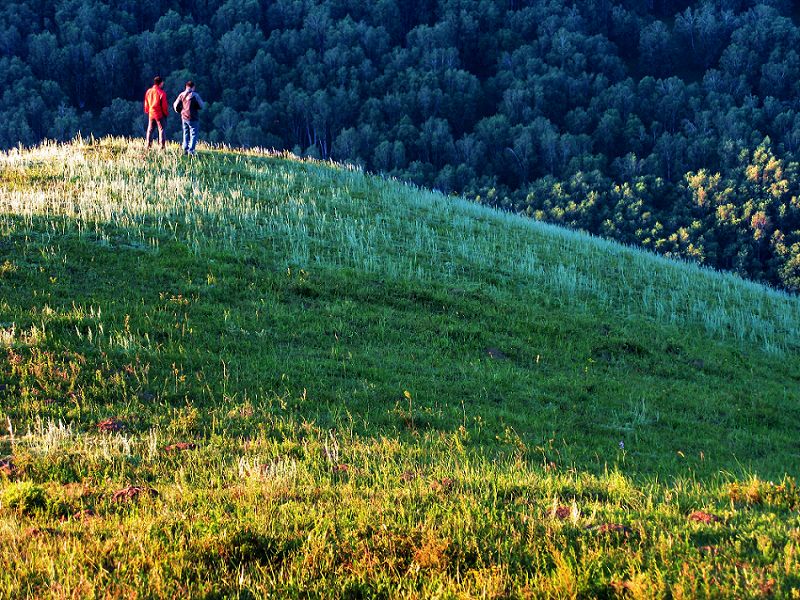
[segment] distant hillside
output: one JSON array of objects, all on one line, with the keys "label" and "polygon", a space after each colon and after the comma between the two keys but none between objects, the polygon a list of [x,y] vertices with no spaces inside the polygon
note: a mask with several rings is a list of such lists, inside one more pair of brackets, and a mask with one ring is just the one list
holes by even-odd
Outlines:
[{"label": "distant hillside", "polygon": [[5,566],[0,597],[381,597],[690,596],[789,596],[800,587],[797,539],[800,301],[753,283],[340,166],[282,155],[203,148],[196,159],[183,158],[175,147],[145,155],[140,141],[106,139],[12,151],[0,156],[0,450],[0,555]]},{"label": "distant hillside", "polygon": [[[198,2],[183,0],[13,0],[0,5],[0,149],[39,143],[42,139],[69,140],[77,134],[143,136],[146,125],[141,102],[155,75],[163,76],[171,100],[191,78],[208,104],[201,117],[203,137],[215,143],[288,149],[300,155],[357,164],[368,170],[645,248],[667,256],[684,258],[789,290],[800,291],[800,82],[800,30],[795,3],[786,0],[526,1],[386,0],[301,0]],[[181,135],[177,116],[166,125],[173,140]]]}]

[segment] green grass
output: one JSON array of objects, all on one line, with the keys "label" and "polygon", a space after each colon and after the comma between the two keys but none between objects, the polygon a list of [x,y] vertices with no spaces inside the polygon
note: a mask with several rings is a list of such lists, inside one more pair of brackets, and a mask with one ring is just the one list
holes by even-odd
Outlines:
[{"label": "green grass", "polygon": [[[745,281],[339,167],[281,156],[205,149],[197,160],[185,160],[174,150],[144,156],[139,141],[78,142],[0,155],[0,418],[2,422],[0,477],[0,596],[83,597],[410,597],[725,596],[800,595],[800,496],[795,483],[800,457],[796,423],[800,420],[800,301]],[[694,510],[720,517],[709,524],[687,519]],[[166,449],[179,441],[195,444],[188,450]]]}]

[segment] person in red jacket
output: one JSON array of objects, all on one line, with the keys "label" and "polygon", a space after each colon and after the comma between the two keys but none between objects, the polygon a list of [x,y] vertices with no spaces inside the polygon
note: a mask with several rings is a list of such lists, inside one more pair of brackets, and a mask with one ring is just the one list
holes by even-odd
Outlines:
[{"label": "person in red jacket", "polygon": [[151,136],[154,122],[157,126],[159,135],[159,143],[164,150],[166,141],[164,129],[164,122],[168,115],[168,105],[166,93],[163,89],[163,79],[159,76],[154,77],[154,85],[146,91],[144,102],[144,111],[148,116],[148,125],[146,137],[147,141],[147,148],[150,149],[152,144]]}]

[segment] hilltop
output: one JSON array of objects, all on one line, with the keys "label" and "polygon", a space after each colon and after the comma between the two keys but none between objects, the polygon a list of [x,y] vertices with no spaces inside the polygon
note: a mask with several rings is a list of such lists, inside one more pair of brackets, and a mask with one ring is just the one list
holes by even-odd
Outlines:
[{"label": "hilltop", "polygon": [[174,151],[144,155],[138,142],[108,139],[10,152],[0,162],[0,405],[8,430],[0,443],[0,521],[5,595],[260,596],[269,593],[336,597],[590,595],[700,595],[718,592],[747,596],[798,589],[798,456],[800,303],[797,298],[736,278],[331,164],[254,151],[204,150],[196,161]]}]

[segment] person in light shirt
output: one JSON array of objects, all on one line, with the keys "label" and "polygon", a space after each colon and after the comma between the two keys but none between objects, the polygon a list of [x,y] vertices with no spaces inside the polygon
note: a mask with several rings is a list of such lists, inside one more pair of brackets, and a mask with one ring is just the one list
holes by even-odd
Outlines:
[{"label": "person in light shirt", "polygon": [[174,110],[181,115],[183,134],[182,148],[186,155],[193,156],[195,152],[199,128],[199,111],[204,108],[205,103],[197,92],[193,81],[187,81],[184,91],[178,96],[173,105]]}]

